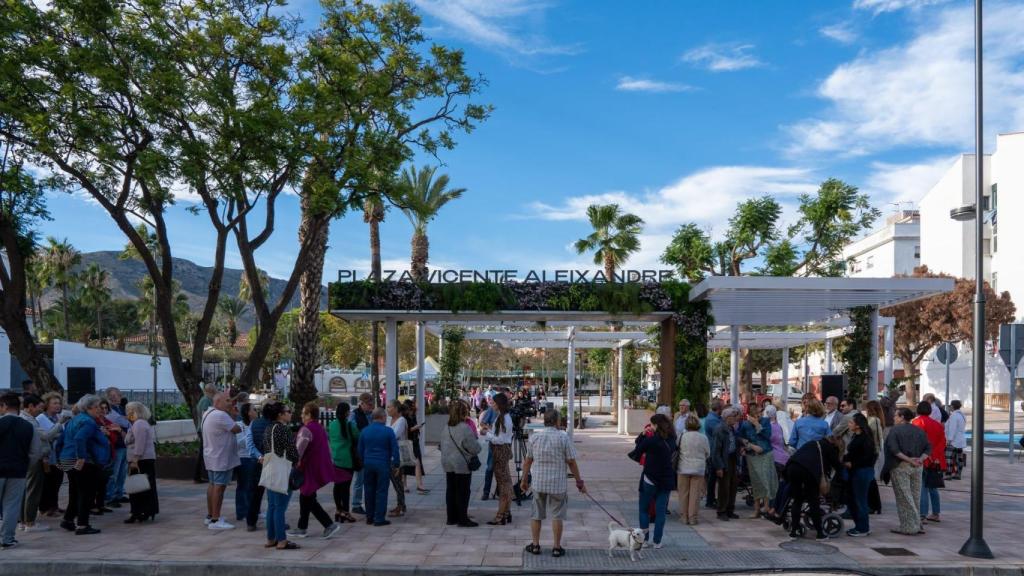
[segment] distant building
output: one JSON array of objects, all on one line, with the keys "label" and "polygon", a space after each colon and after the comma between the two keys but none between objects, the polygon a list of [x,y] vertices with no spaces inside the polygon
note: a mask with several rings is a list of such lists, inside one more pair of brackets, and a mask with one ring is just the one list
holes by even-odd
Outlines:
[{"label": "distant building", "polygon": [[886,218],[884,226],[865,237],[848,245],[843,251],[843,256],[847,261],[847,277],[890,277],[900,275],[910,275],[921,262],[921,239],[919,213],[915,210],[902,210]]}]

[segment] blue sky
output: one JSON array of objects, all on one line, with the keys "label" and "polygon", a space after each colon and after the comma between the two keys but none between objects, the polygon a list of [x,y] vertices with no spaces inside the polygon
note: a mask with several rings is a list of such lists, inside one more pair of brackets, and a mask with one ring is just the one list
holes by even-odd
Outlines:
[{"label": "blue sky", "polygon": [[[593,267],[588,258],[575,255],[570,243],[589,233],[583,212],[589,203],[615,201],[646,220],[641,252],[630,261],[630,268],[661,268],[657,260],[675,228],[690,220],[720,234],[738,199],[773,193],[791,211],[797,194],[813,191],[824,178],[839,177],[870,193],[876,206],[888,213],[891,202],[919,200],[960,152],[973,152],[973,3],[962,0],[659,1],[617,2],[601,0],[415,0],[431,39],[464,50],[469,68],[490,81],[479,101],[495,105],[493,117],[442,157],[453,184],[469,191],[430,224],[431,260],[434,267],[518,270]],[[991,147],[996,132],[1024,130],[1024,4],[986,1],[986,125]],[[51,198],[52,221],[42,233],[67,237],[82,251],[119,249],[125,242],[99,207],[69,195]],[[343,268],[368,269],[368,233],[360,214],[351,214],[333,224],[324,281]],[[298,205],[291,196],[280,205],[276,233],[256,258],[273,276],[287,276],[297,245]],[[184,203],[174,208],[171,219],[175,255],[206,265],[212,263],[211,238],[204,218],[186,214]],[[400,211],[392,209],[382,227],[384,268],[407,267],[411,226]],[[290,8],[315,21],[315,2],[303,0]],[[238,257],[230,255],[227,264],[239,268]]]}]

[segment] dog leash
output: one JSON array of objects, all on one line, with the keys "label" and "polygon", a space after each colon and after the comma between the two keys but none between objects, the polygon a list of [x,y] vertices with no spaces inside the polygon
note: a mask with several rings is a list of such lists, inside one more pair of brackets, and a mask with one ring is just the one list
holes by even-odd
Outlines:
[{"label": "dog leash", "polygon": [[616,523],[620,526],[626,528],[628,527],[616,518],[595,499],[588,493],[584,494],[596,505],[603,511]]}]

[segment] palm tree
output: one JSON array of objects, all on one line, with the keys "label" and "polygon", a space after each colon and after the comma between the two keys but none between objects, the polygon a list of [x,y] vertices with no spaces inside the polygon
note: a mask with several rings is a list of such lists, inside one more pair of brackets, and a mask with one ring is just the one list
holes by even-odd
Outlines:
[{"label": "palm tree", "polygon": [[42,306],[42,295],[46,288],[48,283],[45,270],[44,261],[44,253],[37,249],[26,261],[25,265],[26,283],[26,289],[32,315],[32,328],[37,333],[41,324],[43,315]]},{"label": "palm tree", "polygon": [[[44,259],[44,265],[49,283],[57,286],[61,289],[63,302],[69,302],[69,289],[75,280],[72,269],[81,262],[81,254],[66,239],[59,241],[52,236],[47,238],[48,244],[46,248]],[[65,306],[63,312],[63,325],[64,337],[68,338],[70,334],[69,320],[67,306]]]},{"label": "palm tree", "polygon": [[224,295],[218,301],[217,308],[227,325],[227,331],[228,343],[233,347],[237,341],[238,335],[237,320],[245,313],[247,306],[245,302],[239,299]]},{"label": "palm tree", "polygon": [[429,254],[429,242],[426,232],[428,224],[445,204],[460,197],[465,192],[465,188],[448,188],[450,178],[445,173],[434,178],[437,167],[425,167],[418,171],[414,165],[403,171],[400,181],[400,203],[403,213],[408,217],[414,228],[411,244],[411,263],[410,270],[412,278],[417,281],[425,280],[428,274],[427,265]]},{"label": "palm tree", "polygon": [[[369,225],[369,233],[371,257],[371,279],[376,282],[380,282],[382,273],[381,267],[380,234],[379,228],[385,217],[385,208],[381,196],[377,194],[370,194],[363,203],[363,221]],[[380,394],[380,382],[378,364],[380,355],[378,337],[380,324],[377,320],[370,324],[371,330],[370,340],[371,344],[371,390],[375,403]]]},{"label": "palm tree", "polygon": [[108,271],[101,269],[96,263],[92,263],[79,275],[78,279],[81,284],[81,291],[80,298],[83,304],[95,312],[96,326],[100,347],[103,347],[102,313],[111,299],[111,292],[108,284],[110,276]]},{"label": "palm tree", "polygon": [[594,230],[590,235],[575,242],[575,248],[579,254],[594,250],[594,263],[604,267],[604,274],[607,282],[614,282],[614,271],[623,265],[631,255],[637,252],[640,247],[639,235],[642,230],[643,219],[632,214],[624,213],[616,203],[606,205],[590,205],[587,210],[588,219]]}]

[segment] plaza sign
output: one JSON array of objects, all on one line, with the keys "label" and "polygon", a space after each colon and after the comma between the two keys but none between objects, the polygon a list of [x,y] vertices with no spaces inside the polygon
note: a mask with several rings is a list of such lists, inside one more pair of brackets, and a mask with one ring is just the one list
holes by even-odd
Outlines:
[{"label": "plaza sign", "polygon": [[[612,279],[608,279],[603,270],[535,270],[521,271],[514,269],[470,270],[429,270],[426,282],[433,284],[464,283],[468,282],[511,283],[539,283],[548,282],[571,283],[648,283],[665,282],[674,279],[674,272],[670,270],[623,270],[614,272]],[[381,277],[382,282],[415,282],[409,270],[383,270]],[[338,270],[338,282],[354,282],[368,279],[370,274],[360,274],[356,269]]]}]

